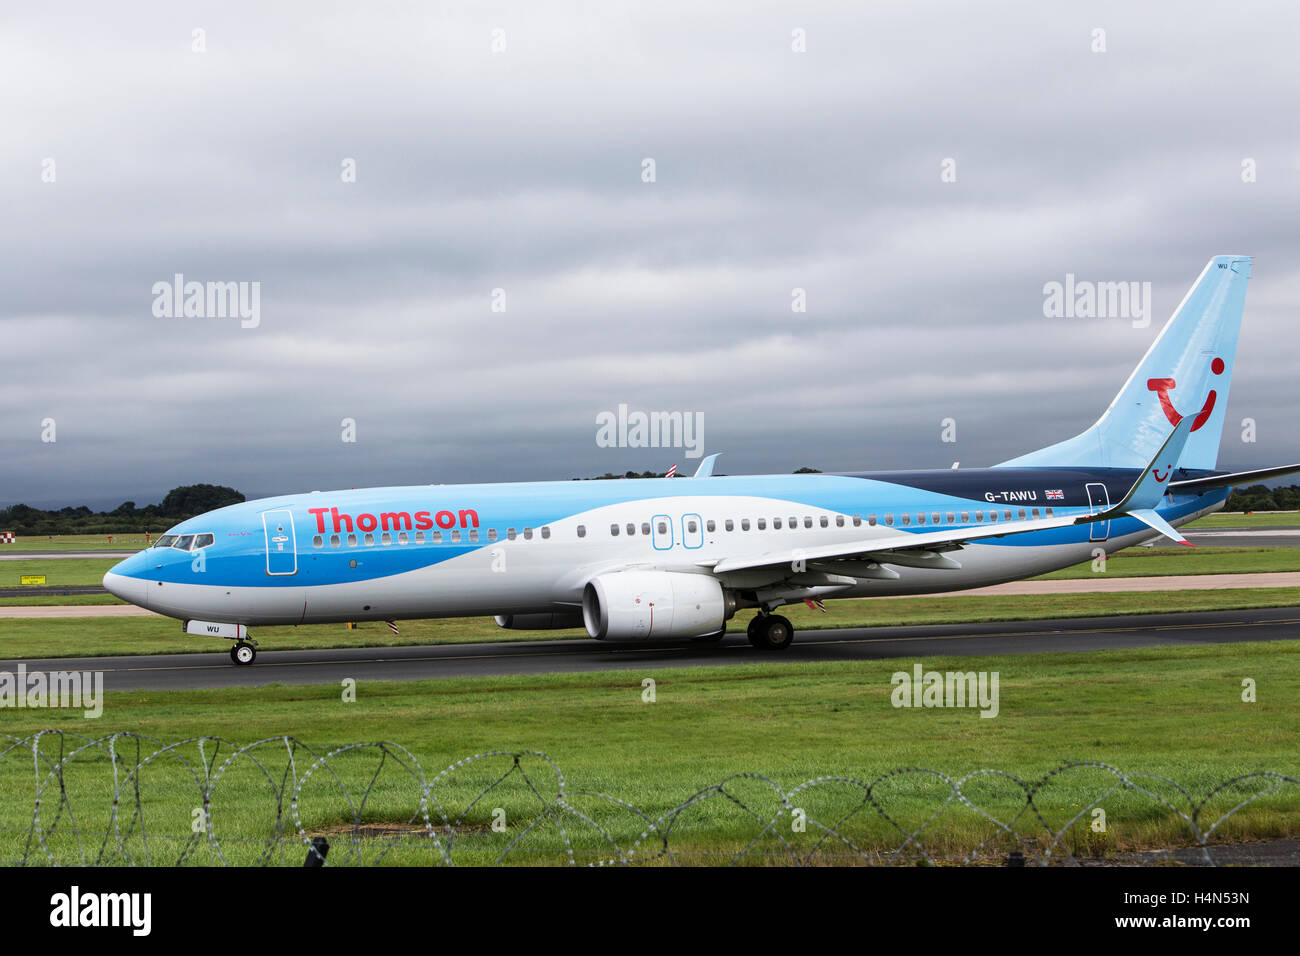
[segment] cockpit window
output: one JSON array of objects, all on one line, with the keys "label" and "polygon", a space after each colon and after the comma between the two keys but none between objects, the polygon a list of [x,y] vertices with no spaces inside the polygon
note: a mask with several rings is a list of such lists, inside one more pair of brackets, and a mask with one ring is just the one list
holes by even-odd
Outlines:
[{"label": "cockpit window", "polygon": [[194,535],[180,535],[172,546],[180,550],[186,551],[190,550],[196,536]]},{"label": "cockpit window", "polygon": [[214,535],[211,533],[196,534],[191,550],[196,550],[212,546],[214,542]]},{"label": "cockpit window", "polygon": [[167,534],[160,536],[155,545],[155,547],[163,548],[170,547],[177,537],[176,535]]}]

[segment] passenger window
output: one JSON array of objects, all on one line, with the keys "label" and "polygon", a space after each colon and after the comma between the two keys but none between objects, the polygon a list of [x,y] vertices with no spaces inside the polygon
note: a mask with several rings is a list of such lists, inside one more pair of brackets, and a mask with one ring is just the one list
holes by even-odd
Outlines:
[{"label": "passenger window", "polygon": [[347,537],[347,541],[348,547],[356,547],[358,541],[356,533],[349,533]]},{"label": "passenger window", "polygon": [[417,531],[415,534],[415,543],[418,545],[422,545],[426,543],[426,539],[424,531]]},{"label": "passenger window", "polygon": [[324,543],[322,535],[317,534],[313,538],[312,544],[313,548],[322,548]]},{"label": "passenger window", "polygon": [[885,525],[892,527],[894,524],[894,518],[892,513],[885,515]]},{"label": "passenger window", "polygon": [[782,519],[778,517],[773,519],[773,528],[776,530],[780,530],[782,527]]},{"label": "passenger window", "polygon": [[529,527],[525,527],[523,530],[523,538],[526,540],[531,540],[533,536],[533,530]]},{"label": "passenger window", "polygon": [[819,517],[819,524],[821,528],[827,528],[829,525],[828,517],[824,515]]},{"label": "passenger window", "polygon": [[610,526],[610,532],[611,536],[617,537],[620,533],[620,529],[618,523],[612,523]]},{"label": "passenger window", "polygon": [[375,543],[375,541],[373,533],[366,533],[364,536],[364,544],[367,546],[373,546]]},{"label": "passenger window", "polygon": [[1026,517],[1026,512],[1023,508],[1018,510],[1018,515],[1019,519],[1024,520]]},{"label": "passenger window", "polygon": [[917,513],[917,524],[922,525],[926,524],[926,517],[925,513]]},{"label": "passenger window", "polygon": [[975,521],[978,523],[984,521],[982,509],[975,512]]},{"label": "passenger window", "polygon": [[388,546],[392,544],[392,540],[390,532],[383,532],[381,535],[381,544],[384,546]]},{"label": "passenger window", "polygon": [[1032,508],[1032,517],[1037,520],[1040,516],[1040,512],[1038,508]]},{"label": "passenger window", "polygon": [[798,516],[791,516],[789,519],[789,527],[792,529],[798,529]]},{"label": "passenger window", "polygon": [[461,533],[459,529],[451,531],[451,543],[461,543]]},{"label": "passenger window", "polygon": [[403,531],[398,534],[398,543],[401,545],[405,545],[409,544],[409,537],[407,532]]},{"label": "passenger window", "polygon": [[687,528],[690,533],[695,533],[698,526],[696,520],[689,520],[687,524]]},{"label": "passenger window", "polygon": [[339,548],[341,543],[340,536],[339,534],[332,534],[330,540],[330,544],[331,548]]},{"label": "passenger window", "polygon": [[809,516],[804,516],[804,528],[811,528],[813,525],[812,518]]},{"label": "passenger window", "polygon": [[757,530],[766,530],[766,519],[760,518],[756,520],[756,524]]},{"label": "passenger window", "polygon": [[989,518],[990,522],[996,522],[1000,519],[997,511],[989,511]]},{"label": "passenger window", "polygon": [[1049,518],[1054,517],[1054,509],[1051,507],[1045,507],[1045,516]]},{"label": "passenger window", "polygon": [[496,542],[498,539],[498,534],[497,529],[493,528],[489,528],[487,532],[487,540],[490,542]]},{"label": "passenger window", "polygon": [[507,529],[507,540],[514,541],[517,537],[517,533],[515,528],[511,527]]},{"label": "passenger window", "polygon": [[657,532],[661,535],[667,534],[667,523],[663,521],[659,521],[657,524]]},{"label": "passenger window", "polygon": [[442,543],[442,532],[439,530],[435,530],[431,532],[431,539],[432,543],[438,544]]},{"label": "passenger window", "polygon": [[903,513],[901,516],[901,524],[905,526],[909,525],[911,521],[910,513]]},{"label": "passenger window", "polygon": [[946,515],[947,524],[951,524],[955,523],[955,516],[953,512],[948,512]]},{"label": "passenger window", "polygon": [[937,512],[931,514],[931,524],[938,526],[941,522],[941,514]]},{"label": "passenger window", "polygon": [[732,532],[734,529],[734,523],[733,519],[726,519],[724,525],[725,530],[728,532]]},{"label": "passenger window", "polygon": [[844,527],[845,520],[843,515],[836,515],[835,521],[836,527]]},{"label": "passenger window", "polygon": [[856,514],[852,516],[852,523],[854,527],[860,527],[862,522],[861,516]]},{"label": "passenger window", "polygon": [[551,535],[550,527],[545,526],[540,529],[541,531],[541,537],[544,539],[549,539]]},{"label": "passenger window", "polygon": [[626,525],[626,531],[627,535],[631,536],[635,535],[636,531],[636,527],[634,523],[628,522]]},{"label": "passenger window", "polygon": [[1012,520],[1012,512],[1009,510],[1004,510],[1003,514],[1004,520],[1008,521]]},{"label": "passenger window", "polygon": [[478,529],[470,529],[468,532],[469,541],[472,543],[478,543],[479,537],[479,533]]},{"label": "passenger window", "polygon": [[643,522],[641,526],[641,533],[644,535],[651,535],[651,527],[649,522]]},{"label": "passenger window", "polygon": [[961,523],[965,524],[970,522],[970,513],[963,511],[961,514]]},{"label": "passenger window", "polygon": [[577,536],[580,538],[584,538],[586,535],[586,530],[584,525],[577,525]]},{"label": "passenger window", "polygon": [[873,514],[869,514],[867,517],[868,525],[871,526],[877,526],[877,516]]},{"label": "passenger window", "polygon": [[716,525],[714,519],[706,519],[706,531],[709,533],[713,533],[716,529]]},{"label": "passenger window", "polygon": [[742,518],[741,521],[741,527],[742,531],[746,531],[750,530],[750,522],[748,518]]}]

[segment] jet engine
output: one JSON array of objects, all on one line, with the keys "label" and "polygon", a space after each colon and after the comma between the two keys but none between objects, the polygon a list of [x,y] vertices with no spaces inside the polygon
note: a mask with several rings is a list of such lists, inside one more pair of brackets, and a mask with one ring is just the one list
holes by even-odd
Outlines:
[{"label": "jet engine", "polygon": [[703,637],[718,633],[735,612],[736,602],[712,575],[681,572],[628,570],[599,575],[585,585],[581,610],[585,626],[591,638],[617,641]]}]

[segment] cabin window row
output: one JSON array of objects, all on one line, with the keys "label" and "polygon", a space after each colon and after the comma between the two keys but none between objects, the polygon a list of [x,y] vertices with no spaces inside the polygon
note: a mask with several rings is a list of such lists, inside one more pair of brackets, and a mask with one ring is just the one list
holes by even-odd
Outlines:
[{"label": "cabin window row", "polygon": [[[440,544],[480,543],[480,533],[478,529],[469,529],[463,532],[457,528],[445,533],[440,530],[414,532],[401,531],[395,535],[391,532],[383,532],[377,535],[373,532],[340,534],[330,534],[327,545],[331,548],[366,546],[406,545]],[[512,541],[519,539],[532,540],[535,534],[535,528],[526,527],[521,530],[512,527],[506,529],[504,539]],[[486,529],[485,540],[490,543],[502,539],[496,528]],[[318,549],[326,547],[325,536],[318,534],[313,537],[312,547]],[[542,539],[550,539],[551,529],[547,526],[536,529]]]}]

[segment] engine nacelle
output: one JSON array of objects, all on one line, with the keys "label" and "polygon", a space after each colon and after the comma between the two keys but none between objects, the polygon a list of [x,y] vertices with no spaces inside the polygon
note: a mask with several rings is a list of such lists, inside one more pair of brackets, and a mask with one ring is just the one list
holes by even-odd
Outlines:
[{"label": "engine nacelle", "polygon": [[734,610],[734,603],[728,600],[719,582],[711,575],[680,572],[630,570],[599,575],[584,587],[582,611],[585,627],[592,638],[618,641],[701,637],[718,633]]},{"label": "engine nacelle", "polygon": [[494,620],[498,627],[505,629],[526,630],[542,630],[576,628],[584,626],[583,613],[575,610],[568,612],[553,612],[518,614],[496,615]]}]

